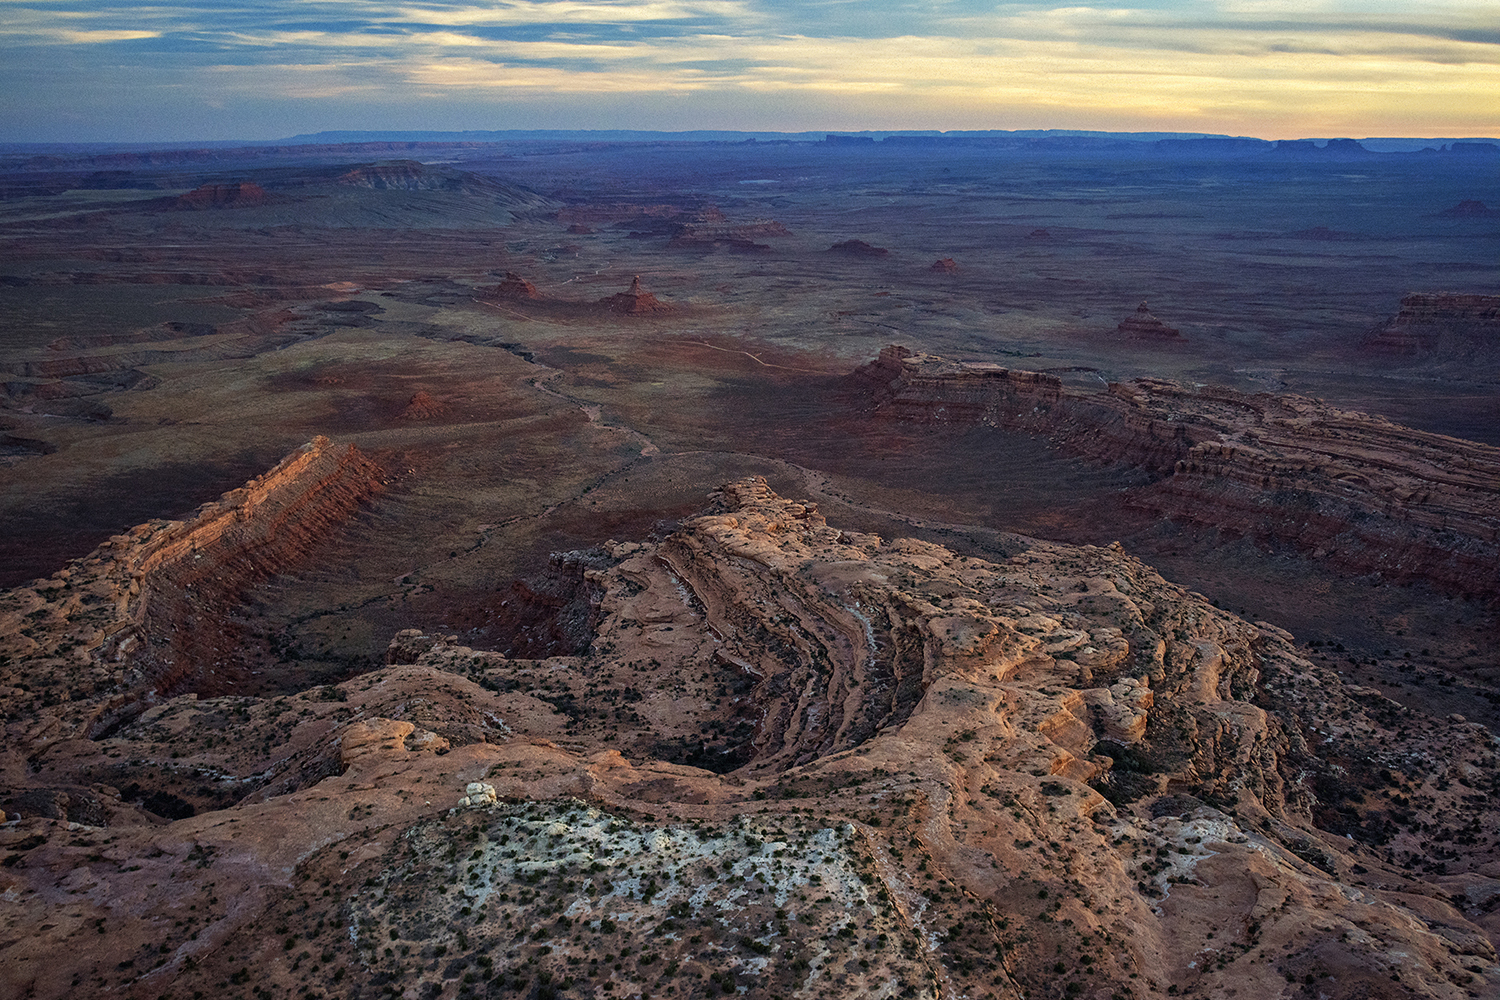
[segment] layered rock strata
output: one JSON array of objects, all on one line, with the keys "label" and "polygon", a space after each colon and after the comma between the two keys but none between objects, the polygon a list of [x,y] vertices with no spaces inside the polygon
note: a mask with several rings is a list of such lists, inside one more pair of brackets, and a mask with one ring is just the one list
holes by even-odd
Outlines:
[{"label": "layered rock strata", "polygon": [[[93,742],[8,729],[2,765],[69,798],[6,803],[21,819],[0,831],[0,890],[33,932],[0,941],[0,990],[39,998],[189,994],[256,980],[262,996],[361,995],[394,984],[420,995],[504,993],[582,997],[701,994],[912,997],[1398,996],[1479,999],[1500,986],[1493,940],[1500,889],[1494,746],[1481,727],[1422,718],[1299,657],[1285,632],[1214,609],[1115,548],[1067,547],[1010,536],[1003,562],[964,557],[936,544],[845,532],[752,478],[726,485],[714,507],[657,544],[611,543],[609,562],[588,572],[603,594],[599,632],[586,655],[524,661],[465,647],[449,636],[402,632],[384,669],[286,699],[175,697]],[[746,752],[718,772],[642,752],[672,735],[719,740],[736,716],[750,722]]]},{"label": "layered rock strata", "polygon": [[298,564],[382,485],[382,471],[351,444],[339,445],[320,437],[294,452],[271,470],[181,520],[154,520],[117,536],[50,577],[5,593],[0,600],[0,685],[4,686],[6,715],[13,725],[32,726],[45,706],[60,706],[46,715],[66,734],[95,736],[133,716],[158,699],[185,690],[214,693],[233,689],[242,679],[237,672],[237,636],[226,620],[244,587]]},{"label": "layered rock strata", "polygon": [[1391,581],[1425,580],[1455,592],[1493,597],[1500,566],[1500,448],[1405,428],[1377,416],[1335,408],[1318,400],[1289,395],[1247,394],[1220,387],[1189,388],[1166,380],[1141,378],[1092,393],[1065,387],[1058,377],[982,363],[958,362],[890,347],[851,377],[851,384],[868,391],[875,415],[924,422],[980,424],[1047,435],[1068,450],[1098,460],[1133,464],[1161,478],[1131,496],[1131,502],[1176,519],[1291,545],[1359,573],[1376,573]]},{"label": "layered rock strata", "polygon": [[1398,312],[1369,333],[1366,344],[1375,351],[1396,354],[1441,354],[1464,355],[1478,349],[1500,351],[1500,295],[1435,293],[1413,293],[1402,297]]},{"label": "layered rock strata", "polygon": [[1147,303],[1143,301],[1132,315],[1119,322],[1116,330],[1117,334],[1128,339],[1143,340],[1172,340],[1181,339],[1179,330],[1169,327],[1149,311]]}]

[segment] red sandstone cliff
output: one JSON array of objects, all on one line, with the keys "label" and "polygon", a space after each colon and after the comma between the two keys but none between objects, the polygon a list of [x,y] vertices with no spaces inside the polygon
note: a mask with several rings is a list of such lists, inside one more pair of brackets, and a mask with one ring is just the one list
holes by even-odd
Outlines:
[{"label": "red sandstone cliff", "polygon": [[926,422],[974,423],[1046,435],[1073,452],[1096,460],[1134,464],[1162,477],[1130,501],[1173,518],[1290,544],[1358,573],[1375,573],[1394,581],[1425,580],[1449,590],[1493,598],[1500,575],[1500,448],[1405,428],[1377,416],[1338,409],[1307,397],[1246,394],[1215,386],[1194,390],[1161,379],[1137,379],[1094,394],[1066,388],[1057,377],[981,363],[956,362],[891,346],[853,376],[853,383],[872,391],[877,415]]},{"label": "red sandstone cliff", "polygon": [[1399,312],[1371,331],[1366,342],[1368,347],[1379,352],[1397,354],[1431,353],[1461,355],[1477,349],[1500,350],[1500,296],[1493,295],[1439,293],[1412,293],[1401,298]]},{"label": "red sandstone cliff", "polygon": [[382,485],[380,469],[352,445],[337,445],[321,436],[288,456],[271,470],[181,520],[148,522],[112,538],[50,578],[6,593],[0,611],[0,637],[6,662],[27,660],[24,676],[16,667],[0,675],[0,684],[17,687],[7,706],[8,715],[25,714],[52,690],[87,690],[101,696],[87,717],[69,720],[78,730],[98,732],[143,709],[154,696],[187,691],[218,692],[238,682],[238,637],[227,623],[229,611],[246,586],[297,565]]}]

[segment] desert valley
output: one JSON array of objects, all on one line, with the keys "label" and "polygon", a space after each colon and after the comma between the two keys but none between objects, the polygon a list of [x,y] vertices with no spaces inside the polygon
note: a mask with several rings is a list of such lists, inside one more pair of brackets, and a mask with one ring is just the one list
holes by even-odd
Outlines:
[{"label": "desert valley", "polygon": [[333,141],[200,149],[0,150],[0,709],[0,993],[32,998],[576,997],[1485,998],[1500,990],[1500,655],[1500,145],[1478,142],[1390,152],[1354,143],[1080,137],[833,136],[779,141],[603,140],[581,136],[498,141]]}]

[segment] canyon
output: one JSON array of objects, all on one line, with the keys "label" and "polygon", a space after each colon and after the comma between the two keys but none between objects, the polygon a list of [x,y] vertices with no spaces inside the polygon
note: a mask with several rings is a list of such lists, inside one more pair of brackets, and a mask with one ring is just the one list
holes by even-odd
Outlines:
[{"label": "canyon", "polygon": [[[58,933],[21,936],[6,946],[5,982],[15,996],[138,995],[228,980],[253,965],[269,988],[341,990],[340,983],[467,984],[593,991],[709,980],[804,996],[829,991],[915,996],[1219,993],[1230,982],[1268,996],[1308,983],[1327,996],[1367,996],[1391,983],[1418,996],[1482,996],[1495,962],[1492,904],[1500,895],[1492,740],[1480,725],[1428,720],[1301,657],[1286,632],[1214,609],[1116,548],[1069,547],[1011,535],[1001,562],[961,556],[937,544],[839,530],[815,509],[750,478],[725,484],[703,513],[657,543],[610,542],[590,571],[601,616],[591,645],[579,655],[517,660],[413,629],[394,636],[385,667],[288,698],[159,693],[124,725],[79,727],[135,683],[140,670],[25,710],[33,726],[7,728],[5,771],[12,781],[4,874],[12,928],[46,920]],[[177,527],[131,535],[71,569],[63,581],[103,582],[122,564],[158,571],[192,538],[223,546],[223,520],[258,497],[268,509],[250,520],[280,523],[278,494],[302,495],[289,468],[348,451],[318,442],[270,475]],[[32,642],[76,636],[75,599],[44,587],[47,615],[30,614]],[[110,624],[170,634],[178,627],[125,606]],[[85,651],[138,665],[130,649],[94,638]],[[51,686],[8,661],[9,689]],[[186,603],[203,608],[186,577],[171,575]]]},{"label": "canyon", "polygon": [[1261,539],[1273,539],[1333,561],[1356,574],[1374,574],[1399,582],[1425,580],[1461,593],[1490,595],[1500,574],[1500,502],[1500,448],[1415,430],[1308,398],[1265,393],[1247,394],[1217,387],[1190,388],[1163,379],[1133,379],[1094,393],[1065,388],[1060,377],[981,363],[961,363],[890,346],[850,379],[871,386],[874,416],[913,421],[966,423],[1038,433],[1078,455],[1140,467],[1158,479],[1129,499],[1158,515]]},{"label": "canyon", "polygon": [[1495,251],[1494,177],[1481,158],[1365,154],[1255,158],[1163,149],[1125,165],[1115,149],[919,142],[597,143],[560,139],[0,156],[0,899],[0,993],[36,997],[578,997],[1307,998],[1485,998],[1500,986],[1500,825],[1496,813],[1500,603],[1500,361],[1491,349]]}]

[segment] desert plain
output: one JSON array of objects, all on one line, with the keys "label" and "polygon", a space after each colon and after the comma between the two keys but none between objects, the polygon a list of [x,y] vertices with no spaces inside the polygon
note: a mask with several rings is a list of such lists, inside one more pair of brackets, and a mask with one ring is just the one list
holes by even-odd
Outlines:
[{"label": "desert plain", "polygon": [[15,997],[402,996],[1483,997],[1500,988],[1495,736],[1500,503],[1500,147],[1479,143],[1397,154],[1341,144],[1129,140],[602,142],[580,139],[501,143],[368,143],[178,150],[0,152],[0,564],[1,804],[2,983]]}]

